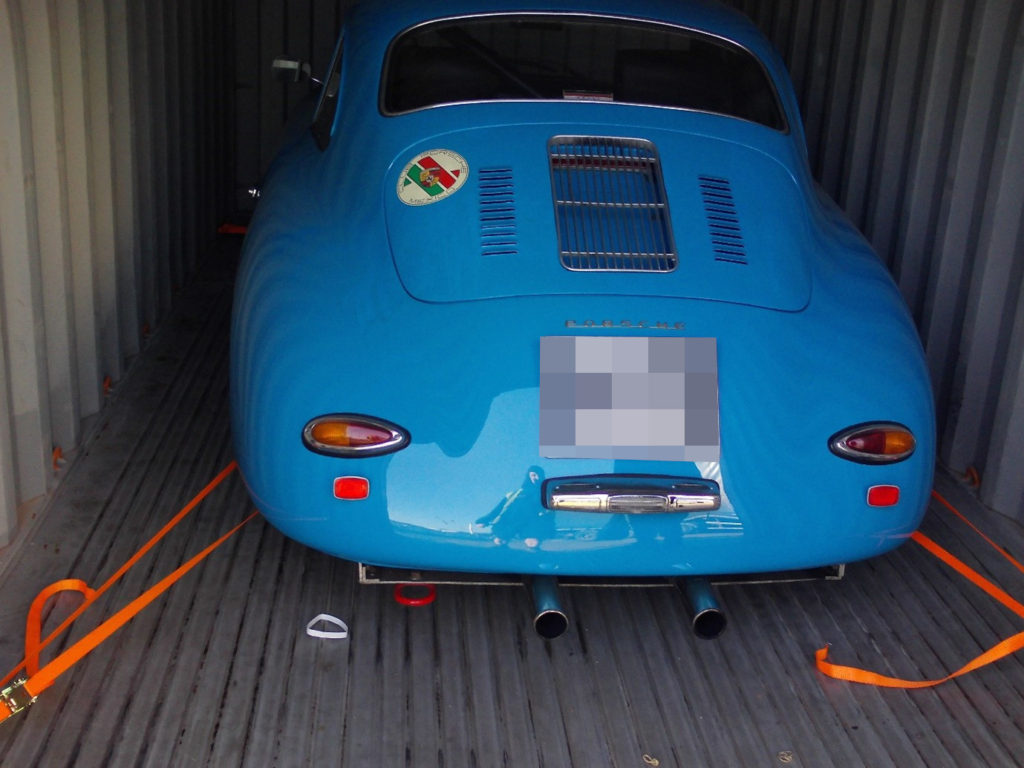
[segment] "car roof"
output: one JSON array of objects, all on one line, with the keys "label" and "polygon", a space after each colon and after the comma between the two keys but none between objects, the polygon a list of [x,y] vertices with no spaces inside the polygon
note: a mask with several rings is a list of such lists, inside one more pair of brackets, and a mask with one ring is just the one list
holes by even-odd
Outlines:
[{"label": "car roof", "polygon": [[711,33],[736,42],[763,58],[770,45],[747,17],[735,10],[712,0],[612,0],[560,0],[556,2],[539,2],[535,0],[503,0],[499,3],[476,0],[447,0],[443,3],[432,3],[421,0],[365,0],[354,7],[349,16],[351,22],[360,28],[362,34],[377,34],[389,40],[404,29],[431,20],[470,15],[497,13],[550,13],[591,14],[669,23]]}]

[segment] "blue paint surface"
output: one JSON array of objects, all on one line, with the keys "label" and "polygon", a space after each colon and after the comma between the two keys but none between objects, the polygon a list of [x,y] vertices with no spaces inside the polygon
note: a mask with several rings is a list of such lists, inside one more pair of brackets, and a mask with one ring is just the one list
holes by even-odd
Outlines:
[{"label": "blue paint surface", "polygon": [[[419,2],[361,5],[347,21],[339,103],[331,143],[321,153],[303,124],[295,126],[269,174],[247,238],[236,290],[232,336],[232,417],[237,456],[247,485],[262,514],[288,536],[339,557],[395,567],[564,575],[680,575],[756,572],[847,562],[879,554],[901,543],[917,527],[928,499],[935,453],[932,395],[920,343],[903,301],[883,265],[832,202],[821,197],[809,173],[795,96],[779,60],[747,20],[706,3],[630,2],[628,15],[677,23],[735,40],[760,58],[776,85],[789,127],[785,132],[716,114],[598,102],[564,101],[458,104],[385,117],[378,108],[381,66],[393,35],[426,18]],[[720,461],[545,457],[540,449],[542,337],[715,339]],[[658,147],[679,265],[664,273],[573,272],[561,266],[547,142],[560,135],[642,138]],[[540,485],[550,478],[617,473],[707,477],[721,483],[722,507],[714,512],[638,515],[556,512],[543,507]],[[408,429],[412,444],[395,454],[340,460],[303,447],[301,429],[313,417],[338,411],[378,416]],[[899,421],[916,434],[918,450],[904,462],[880,467],[853,463],[831,454],[827,438],[850,425],[876,420]],[[438,148],[464,157],[469,173],[459,190],[427,205],[409,206],[397,195],[402,172],[413,159]],[[717,259],[703,178],[726,179],[743,231],[743,261]],[[482,225],[495,178],[512,191],[514,249]],[[372,494],[362,502],[333,498],[334,477],[368,477]],[[868,508],[866,490],[877,484],[898,484],[903,492],[895,508]],[[622,5],[600,2],[567,4],[570,10],[616,15]],[[475,12],[475,3],[446,3],[443,14]]]}]

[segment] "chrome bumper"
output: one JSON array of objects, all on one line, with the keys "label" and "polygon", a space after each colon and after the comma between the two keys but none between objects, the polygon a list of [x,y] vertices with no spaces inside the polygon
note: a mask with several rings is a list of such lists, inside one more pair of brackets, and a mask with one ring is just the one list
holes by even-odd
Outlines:
[{"label": "chrome bumper", "polygon": [[545,481],[543,492],[544,506],[554,510],[635,514],[712,511],[721,507],[721,493],[718,483],[710,479],[661,476],[596,475],[581,477],[553,478]]}]

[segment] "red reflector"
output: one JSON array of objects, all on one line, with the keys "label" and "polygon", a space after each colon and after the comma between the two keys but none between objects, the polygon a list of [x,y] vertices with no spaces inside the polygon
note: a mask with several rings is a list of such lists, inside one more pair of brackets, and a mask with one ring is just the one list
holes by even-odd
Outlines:
[{"label": "red reflector", "polygon": [[334,496],[339,499],[348,500],[359,500],[368,498],[369,492],[369,482],[367,478],[352,476],[334,478]]},{"label": "red reflector", "polygon": [[888,485],[880,485],[869,487],[867,495],[867,502],[869,506],[878,507],[883,507],[892,506],[898,503],[900,494],[900,490],[898,486]]}]

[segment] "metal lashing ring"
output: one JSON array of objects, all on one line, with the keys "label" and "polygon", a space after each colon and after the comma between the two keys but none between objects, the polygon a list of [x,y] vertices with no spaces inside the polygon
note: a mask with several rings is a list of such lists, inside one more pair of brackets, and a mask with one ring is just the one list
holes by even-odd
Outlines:
[{"label": "metal lashing ring", "polygon": [[[416,583],[401,583],[395,585],[393,594],[395,601],[402,605],[409,607],[421,607],[431,604],[436,598],[436,587],[434,584]],[[410,588],[421,590],[425,590],[425,594],[419,596],[406,594],[406,590]]]}]

